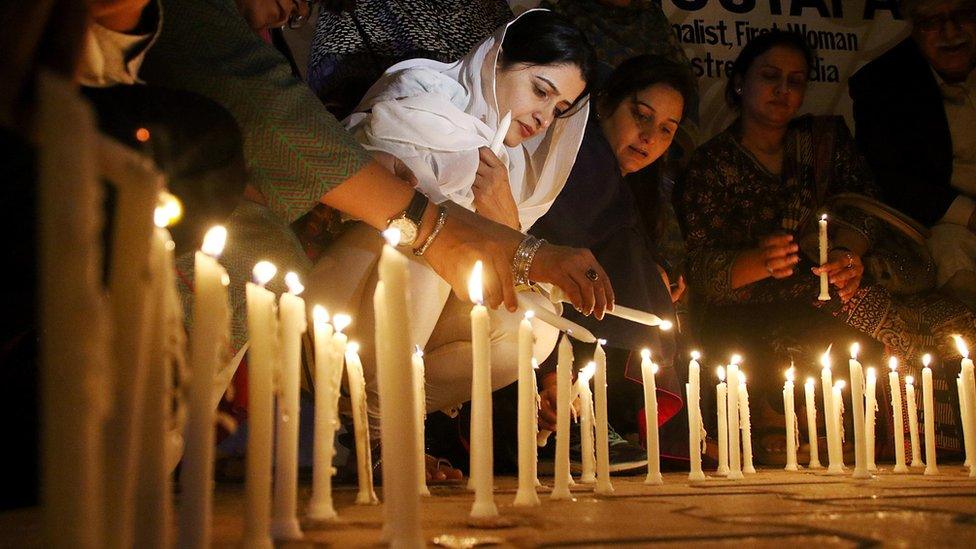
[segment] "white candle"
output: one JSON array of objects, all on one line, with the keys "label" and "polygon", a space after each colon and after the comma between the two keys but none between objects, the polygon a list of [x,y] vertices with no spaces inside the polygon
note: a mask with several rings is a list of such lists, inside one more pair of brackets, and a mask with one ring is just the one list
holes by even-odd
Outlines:
[{"label": "white candle", "polygon": [[374,298],[374,311],[378,329],[376,333],[377,375],[382,422],[381,437],[383,461],[387,466],[382,467],[384,498],[384,541],[396,546],[420,547],[425,543],[420,526],[420,498],[416,476],[424,473],[416,467],[416,421],[411,363],[410,320],[408,312],[408,259],[394,247],[399,243],[400,235],[399,230],[391,229],[384,232],[387,242],[382,251],[379,263],[379,281]]},{"label": "white candle", "polygon": [[332,462],[335,454],[334,441],[335,431],[338,426],[338,400],[343,368],[343,356],[333,337],[340,335],[341,346],[345,347],[345,334],[336,334],[329,320],[329,315],[325,308],[317,304],[312,310],[314,338],[315,390],[312,493],[308,509],[308,518],[317,521],[334,519],[337,515],[333,506],[331,481],[333,472]]},{"label": "white candle", "polygon": [[891,392],[891,401],[893,416],[893,426],[894,448],[896,465],[893,471],[897,473],[903,473],[908,471],[905,462],[905,446],[904,435],[903,412],[899,377],[897,371],[897,360],[894,356],[889,359],[889,367],[891,371],[889,374],[889,388]]},{"label": "white candle", "polygon": [[[974,377],[974,363],[969,357],[968,347],[965,342],[960,336],[956,335],[954,339],[959,352],[962,357],[960,374],[962,390],[960,392],[960,404],[962,408],[961,414],[964,425],[964,434],[966,453],[966,463],[970,468],[970,477],[976,477],[976,389]],[[966,430],[970,431],[966,437]]]},{"label": "white candle", "polygon": [[193,316],[190,352],[190,378],[189,382],[184,456],[180,476],[182,490],[179,523],[179,547],[209,547],[211,543],[215,410],[211,403],[215,375],[221,368],[221,362],[225,360],[229,343],[229,328],[230,312],[228,304],[227,286],[229,279],[226,271],[217,261],[225,246],[228,231],[224,227],[215,226],[206,233],[201,250],[195,253]]},{"label": "white candle", "polygon": [[833,418],[835,423],[839,439],[842,443],[845,439],[843,416],[845,407],[843,398],[842,391],[846,384],[843,380],[836,380],[832,392],[832,401],[834,408]]},{"label": "white candle", "polygon": [[821,384],[823,395],[823,406],[827,438],[828,460],[828,474],[841,474],[843,470],[843,453],[840,435],[835,419],[836,413],[834,406],[832,391],[833,384],[830,357],[830,346],[821,357],[822,370],[821,375]]},{"label": "white candle", "polygon": [[590,389],[590,381],[594,376],[596,368],[595,362],[591,361],[579,373],[576,384],[580,398],[580,420],[581,438],[582,468],[581,483],[595,484],[596,480],[595,463],[594,429],[594,414],[592,393]]},{"label": "white candle", "polygon": [[254,266],[255,283],[247,283],[246,290],[248,333],[250,346],[248,365],[248,431],[246,465],[246,491],[245,524],[243,545],[248,548],[271,548],[273,543],[270,536],[272,452],[273,439],[274,403],[273,387],[278,341],[278,326],[274,294],[263,287],[275,276],[277,269],[273,264],[263,261]]},{"label": "white candle", "polygon": [[289,272],[284,276],[288,291],[279,298],[279,349],[275,449],[274,503],[271,529],[273,538],[277,540],[302,539],[302,534],[297,515],[298,449],[300,412],[299,403],[302,344],[302,336],[307,330],[306,306],[304,300],[298,295],[305,290],[295,273]]},{"label": "white candle", "polygon": [[[668,320],[663,320],[655,314],[615,304],[613,311],[606,311],[606,314],[634,322],[653,327],[657,327],[663,331],[668,331],[673,327],[673,323]],[[563,291],[554,285],[549,292],[550,300],[555,303],[561,302],[565,303],[569,302]]]},{"label": "white candle", "polygon": [[740,422],[740,429],[742,436],[743,473],[753,474],[756,472],[753,462],[751,435],[751,420],[749,406],[749,397],[744,373],[740,370],[738,374],[740,383],[739,400]]},{"label": "white candle", "polygon": [[346,348],[346,369],[350,395],[356,451],[358,487],[358,493],[355,502],[361,505],[374,505],[380,503],[373,488],[372,461],[367,406],[365,381],[362,364],[359,355],[359,344],[355,342],[349,342]]},{"label": "white candle", "polygon": [[810,377],[805,381],[805,397],[808,435],[810,450],[810,460],[808,466],[811,469],[817,469],[822,468],[819,458],[819,454],[818,431],[816,417],[815,390],[815,382],[814,378]]},{"label": "white candle", "polygon": [[855,467],[852,478],[870,478],[867,460],[867,440],[865,436],[864,391],[864,378],[862,365],[857,359],[860,348],[858,343],[853,343],[850,349],[851,357],[849,361],[849,373],[852,387],[851,393],[855,442]]},{"label": "white candle", "polygon": [[[136,489],[135,546],[150,548],[155,547],[164,548],[172,546],[171,526],[173,501],[170,474],[172,470],[168,457],[172,452],[170,431],[173,420],[173,400],[174,366],[181,362],[186,352],[182,307],[177,293],[176,274],[173,253],[175,246],[168,231],[158,226],[154,234],[151,263],[150,309],[152,322],[149,347],[155,351],[150,355],[147,367],[147,387],[152,388],[147,393],[142,426],[142,442],[140,450],[140,473]],[[203,519],[209,520],[208,512]]]},{"label": "white candle", "polygon": [[557,418],[554,483],[550,497],[555,500],[566,499],[571,499],[569,487],[570,474],[569,461],[569,442],[572,368],[573,364],[573,349],[568,337],[562,336],[558,348],[557,375]]},{"label": "white candle", "polygon": [[876,414],[878,409],[876,395],[877,374],[876,369],[868,367],[866,377],[865,400],[865,430],[866,452],[866,467],[869,472],[877,471],[877,466],[875,462],[875,444],[876,446],[875,426]]},{"label": "white candle", "polygon": [[651,349],[643,349],[641,353],[641,378],[644,383],[644,420],[645,428],[644,433],[647,440],[647,475],[644,479],[644,484],[661,484],[665,481],[661,474],[661,450],[657,427],[657,384],[654,379],[658,369],[657,364],[651,362]]},{"label": "white candle", "polygon": [[728,394],[726,399],[727,407],[728,435],[729,451],[728,455],[729,465],[729,472],[727,478],[734,480],[738,480],[743,478],[740,447],[741,442],[739,412],[739,397],[740,385],[738,364],[742,361],[740,356],[734,355],[727,369],[728,383]]},{"label": "white candle", "polygon": [[418,345],[411,358],[414,376],[414,392],[417,417],[417,443],[418,451],[417,460],[420,473],[418,477],[418,490],[421,495],[427,496],[431,495],[426,483],[425,430],[426,408],[425,373],[425,364],[423,358],[423,352]]},{"label": "white candle", "polygon": [[966,398],[967,396],[964,387],[961,373],[956,377],[957,392],[959,399],[961,411],[961,418],[963,426],[965,457],[964,467],[971,467],[971,456],[968,445],[972,434],[969,419],[969,407]]},{"label": "white candle", "polygon": [[787,450],[785,470],[792,471],[797,471],[799,468],[797,461],[797,424],[794,401],[794,389],[795,369],[792,365],[786,372],[786,378],[783,391],[785,423],[786,423],[786,450]]},{"label": "white candle", "polygon": [[911,376],[905,376],[906,401],[909,423],[910,441],[912,449],[910,466],[914,468],[923,467],[924,463],[922,462],[921,453],[918,420],[918,416],[916,394],[914,383],[914,378]]},{"label": "white candle", "polygon": [[607,364],[605,351],[603,350],[604,340],[599,340],[594,351],[594,361],[596,365],[596,372],[594,376],[596,433],[597,482],[594,492],[598,494],[608,494],[613,493],[614,489],[611,482],[609,472],[609,435],[608,412]]},{"label": "white candle", "polygon": [[519,486],[514,502],[515,506],[535,506],[541,504],[536,491],[536,475],[537,447],[536,442],[538,414],[538,394],[536,389],[533,359],[534,334],[531,322],[533,311],[527,311],[519,326],[518,335],[518,422]]},{"label": "white candle", "polygon": [[504,139],[509,129],[511,122],[511,111],[508,111],[502,118],[499,123],[490,145],[490,150],[497,156],[501,154],[502,148],[504,145]]},{"label": "white candle", "polygon": [[482,286],[483,264],[478,260],[469,281],[469,298],[475,303],[470,314],[471,320],[473,372],[472,381],[471,420],[471,479],[475,493],[475,500],[469,516],[474,519],[483,519],[497,516],[498,512],[493,496],[493,443],[491,370],[489,320],[487,308],[482,303],[483,284]]},{"label": "white candle", "polygon": [[[819,221],[819,264],[821,267],[827,263],[828,259],[828,246],[827,215],[824,213]],[[825,301],[830,300],[829,289],[829,280],[827,272],[823,272],[819,275],[820,279],[820,293],[818,297],[819,301]],[[825,385],[825,390],[830,386]]]},{"label": "white candle", "polygon": [[727,403],[727,393],[726,372],[724,367],[720,366],[716,369],[719,382],[716,387],[717,426],[718,428],[718,461],[717,474],[722,475],[728,475],[729,471],[728,451],[729,447],[728,436]]},{"label": "white candle", "polygon": [[526,296],[533,292],[519,292],[517,295],[520,309],[524,312],[530,310],[534,311],[535,318],[552,326],[578,340],[583,342],[590,343],[596,342],[595,336],[587,329],[569,320],[562,317],[543,307],[538,307]]},{"label": "white candle", "polygon": [[702,452],[703,426],[700,403],[700,392],[701,388],[699,359],[701,354],[693,350],[689,364],[689,381],[686,386],[689,420],[689,445],[690,465],[689,480],[697,481],[706,480],[702,467],[702,461],[701,456]]},{"label": "white candle", "polygon": [[931,355],[925,354],[922,359],[923,363],[922,377],[923,397],[923,403],[926,462],[925,475],[934,475],[939,473],[937,463],[937,458],[935,440],[934,415],[934,400],[932,371],[929,365],[931,362]]}]

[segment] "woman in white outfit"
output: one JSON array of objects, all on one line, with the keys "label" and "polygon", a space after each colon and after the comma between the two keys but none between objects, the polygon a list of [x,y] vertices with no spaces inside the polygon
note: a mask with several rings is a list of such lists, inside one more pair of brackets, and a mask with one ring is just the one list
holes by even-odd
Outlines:
[{"label": "woman in white outfit", "polygon": [[[401,173],[411,172],[418,190],[439,204],[449,201],[524,232],[546,212],[564,185],[575,159],[587,119],[586,86],[592,65],[592,51],[580,31],[550,11],[533,10],[505,26],[456,63],[446,64],[424,59],[409,60],[390,67],[344,123],[358,141]],[[470,304],[465,296],[451,295],[451,288],[418,257],[410,255],[410,331],[413,341],[425,351],[427,410],[451,408],[471,399]],[[309,286],[310,302],[321,302],[336,311],[351,311],[355,320],[351,335],[360,340],[372,416],[378,412],[372,336],[374,332],[372,298],[381,239],[376,231],[363,225],[352,229],[329,249],[316,268]],[[555,283],[569,293],[582,311],[599,315],[612,305],[612,289],[603,270],[588,251],[580,251],[577,262],[567,265],[562,279],[538,281]],[[495,310],[491,316],[492,385],[497,389],[517,379],[516,333],[523,311]],[[540,362],[552,351],[558,334],[554,328],[534,320],[536,340],[535,355]],[[501,118],[510,111],[512,122],[498,156],[488,150]],[[544,299],[538,299],[536,307],[554,307]],[[522,265],[525,274],[532,276],[530,265]]]}]

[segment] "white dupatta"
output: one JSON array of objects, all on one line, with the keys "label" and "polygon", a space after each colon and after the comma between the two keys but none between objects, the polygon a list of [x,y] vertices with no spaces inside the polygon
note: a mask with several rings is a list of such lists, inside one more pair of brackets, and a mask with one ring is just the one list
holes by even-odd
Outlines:
[{"label": "white dupatta", "polygon": [[[495,77],[498,55],[508,24],[478,45],[461,60],[448,64],[425,59],[412,59],[394,65],[368,90],[364,98],[344,123],[366,149],[386,152],[402,160],[418,179],[420,189],[437,202],[449,200],[470,209],[474,208],[472,186],[479,162],[478,147],[489,146],[500,119],[495,92]],[[547,131],[517,146],[503,150],[501,157],[509,165],[509,180],[523,230],[528,230],[549,208],[563,188],[574,163],[583,135],[588,114],[588,103],[567,118],[556,118]]]}]

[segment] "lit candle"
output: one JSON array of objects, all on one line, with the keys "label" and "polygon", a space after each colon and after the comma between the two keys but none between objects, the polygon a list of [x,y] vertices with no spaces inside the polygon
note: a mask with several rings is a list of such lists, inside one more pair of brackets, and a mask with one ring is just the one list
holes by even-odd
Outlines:
[{"label": "lit candle", "polygon": [[959,397],[961,412],[961,418],[963,425],[964,444],[966,459],[965,457],[964,467],[971,467],[972,461],[972,455],[969,450],[969,442],[972,436],[972,431],[969,419],[969,407],[966,392],[963,384],[962,375],[961,373],[956,377],[957,393]]},{"label": "lit candle", "polygon": [[864,390],[864,378],[862,364],[856,359],[860,349],[859,344],[855,342],[850,349],[849,371],[852,388],[851,393],[855,442],[855,467],[852,478],[870,478],[867,460],[867,441],[865,437]]},{"label": "lit candle", "polygon": [[[140,456],[140,473],[136,489],[135,534],[134,538],[136,547],[168,547],[172,545],[171,526],[173,511],[173,493],[170,475],[173,469],[167,458],[173,454],[170,429],[174,420],[172,389],[174,381],[174,367],[186,354],[186,344],[182,306],[177,292],[176,271],[173,256],[175,244],[166,228],[157,226],[152,244],[150,301],[148,305],[152,315],[151,338],[148,343],[153,350],[147,363],[147,387],[151,388],[147,393],[143,417]],[[209,525],[210,513],[208,509],[193,516],[204,522],[207,531],[205,541],[209,544]],[[228,335],[225,329],[224,335],[225,351]]]},{"label": "lit candle", "polygon": [[[968,347],[963,339],[959,335],[953,336],[958,350],[962,357],[960,374],[962,389],[960,393],[960,403],[963,409],[961,415],[964,422],[964,433],[966,453],[966,460],[970,468],[970,477],[976,477],[976,389],[974,377],[974,363],[969,357]],[[969,435],[965,436],[966,427],[969,431]]]},{"label": "lit candle", "polygon": [[935,440],[934,415],[934,400],[932,370],[929,366],[932,358],[930,354],[925,354],[922,359],[923,365],[922,376],[923,398],[923,407],[924,421],[926,462],[925,475],[935,475],[939,473],[937,463],[937,458]]},{"label": "lit candle", "polygon": [[475,493],[475,500],[469,516],[473,519],[483,519],[497,516],[498,512],[493,496],[493,455],[491,374],[490,343],[488,310],[483,304],[482,287],[483,263],[478,261],[469,280],[469,297],[475,303],[471,312],[472,352],[473,368],[471,410],[471,479]]},{"label": "lit candle", "polygon": [[873,472],[877,471],[877,466],[875,462],[875,451],[876,437],[875,424],[877,409],[876,389],[877,381],[877,373],[875,368],[867,368],[865,395],[865,430],[866,452],[866,467],[869,472]]},{"label": "lit candle", "polygon": [[[338,403],[343,367],[343,358],[346,339],[340,328],[337,334],[330,322],[328,312],[321,305],[316,305],[312,310],[314,341],[315,388],[313,456],[313,470],[312,493],[308,508],[308,518],[312,520],[330,520],[337,516],[333,506],[331,481],[333,472],[332,462],[335,454],[334,443],[335,430],[338,426]],[[340,336],[341,348],[335,344],[334,336]],[[336,315],[336,321],[343,315]]]},{"label": "lit candle", "polygon": [[649,349],[642,349],[641,354],[641,366],[644,395],[644,403],[646,428],[645,432],[648,464],[648,471],[644,483],[653,485],[662,484],[663,480],[660,470],[660,457],[658,423],[658,407],[655,376],[658,369],[657,365],[651,361],[651,353]]},{"label": "lit candle", "polygon": [[810,460],[808,466],[811,469],[817,469],[822,468],[819,458],[819,454],[818,433],[816,417],[815,392],[815,378],[809,377],[805,383],[805,398],[809,444],[810,448]]},{"label": "lit candle", "polygon": [[299,406],[302,336],[307,330],[306,308],[304,300],[298,295],[305,290],[296,273],[288,272],[284,278],[288,291],[279,298],[279,359],[275,449],[274,503],[271,529],[273,538],[277,540],[302,539],[302,535],[297,516],[298,447],[300,413]]},{"label": "lit candle", "polygon": [[909,426],[911,449],[911,459],[910,466],[916,468],[924,466],[921,456],[916,395],[913,376],[905,376],[906,403],[909,422]]},{"label": "lit candle", "polygon": [[743,478],[740,447],[741,441],[739,413],[739,400],[740,382],[738,365],[741,361],[741,357],[734,354],[727,369],[728,383],[728,394],[726,399],[727,407],[728,435],[729,451],[728,455],[729,471],[727,478],[734,480],[738,480]]},{"label": "lit candle", "polygon": [[379,279],[374,296],[374,316],[378,328],[375,335],[380,412],[382,419],[381,440],[384,466],[382,470],[384,498],[384,541],[397,546],[422,546],[424,542],[420,526],[420,497],[416,475],[425,473],[416,466],[416,415],[411,364],[410,320],[408,312],[408,259],[394,247],[400,242],[400,232],[394,228],[383,232],[387,242],[383,247],[379,263]]},{"label": "lit candle", "polygon": [[[819,221],[819,264],[822,268],[828,261],[828,246],[827,215],[824,213]],[[830,300],[829,289],[829,278],[826,272],[820,273],[820,293],[818,297],[819,301],[825,301]],[[828,385],[824,385],[825,392],[827,392]]]},{"label": "lit candle", "polygon": [[519,459],[519,486],[514,502],[515,506],[535,506],[541,504],[536,491],[537,477],[536,473],[537,453],[536,437],[538,430],[537,426],[538,416],[538,393],[536,387],[533,353],[535,339],[531,321],[534,312],[527,311],[519,325],[518,336],[518,437]]},{"label": "lit candle", "polygon": [[794,397],[794,389],[795,369],[792,365],[786,372],[786,380],[784,384],[783,394],[786,429],[786,450],[787,450],[785,470],[792,471],[797,471],[799,468],[797,461],[797,433],[796,429],[797,423],[795,412]]},{"label": "lit candle", "polygon": [[193,322],[191,331],[190,378],[187,393],[188,397],[183,464],[180,472],[181,494],[179,533],[179,547],[210,547],[213,484],[214,436],[215,410],[211,403],[215,375],[227,357],[230,313],[227,292],[228,276],[226,270],[216,261],[224,249],[228,232],[223,226],[215,226],[206,233],[201,249],[195,253],[194,276]]},{"label": "lit candle", "polygon": [[594,415],[592,393],[590,389],[590,381],[595,373],[596,367],[595,362],[591,361],[580,372],[576,383],[580,397],[580,406],[581,410],[580,417],[582,464],[582,471],[581,482],[591,484],[596,483],[594,443]]},{"label": "lit candle", "polygon": [[414,372],[414,389],[417,418],[417,444],[418,450],[417,461],[421,474],[418,474],[418,490],[421,495],[427,496],[431,495],[426,483],[425,430],[426,406],[425,375],[425,365],[421,348],[417,346],[412,356],[412,365]]},{"label": "lit candle", "polygon": [[743,470],[744,473],[753,474],[756,472],[753,462],[753,457],[751,439],[751,422],[749,406],[749,397],[744,373],[740,370],[738,374],[740,383],[739,400],[740,422],[740,430],[742,434]]},{"label": "lit candle", "polygon": [[821,357],[822,370],[821,375],[821,383],[823,395],[823,403],[828,453],[828,474],[841,474],[843,470],[843,459],[842,446],[839,433],[835,419],[836,413],[833,401],[832,389],[833,385],[830,356],[830,346]]},{"label": "lit candle", "polygon": [[570,476],[569,459],[569,442],[572,368],[573,362],[573,349],[568,337],[562,336],[558,348],[557,375],[557,419],[555,460],[553,489],[550,495],[553,500],[571,499],[569,487]]},{"label": "lit candle", "polygon": [[908,471],[905,462],[905,450],[903,412],[899,378],[897,371],[897,358],[890,356],[889,363],[889,367],[891,371],[889,374],[889,386],[891,393],[891,401],[893,416],[893,426],[894,448],[896,465],[893,471],[897,473],[903,473]]},{"label": "lit candle", "polygon": [[253,272],[255,283],[248,282],[246,286],[247,318],[250,347],[248,361],[248,429],[246,463],[246,492],[244,546],[250,548],[269,548],[273,545],[270,536],[272,455],[274,411],[274,372],[277,359],[278,331],[275,295],[263,287],[275,276],[277,269],[271,262],[263,261],[255,265]]},{"label": "lit candle", "polygon": [[608,405],[607,370],[606,354],[603,348],[606,340],[599,340],[594,351],[594,361],[596,365],[596,371],[594,379],[596,426],[597,439],[596,444],[597,470],[597,482],[594,492],[598,494],[608,494],[613,493],[614,489],[611,482],[609,472],[609,438]]},{"label": "lit candle", "polygon": [[716,397],[718,436],[718,463],[717,474],[725,476],[729,474],[729,468],[728,451],[729,447],[728,436],[727,403],[727,393],[726,372],[724,367],[720,366],[716,369],[719,382],[716,387]]},{"label": "lit candle", "polygon": [[358,489],[356,504],[365,505],[374,505],[379,503],[373,484],[371,446],[370,442],[365,381],[362,364],[359,355],[359,344],[355,342],[349,342],[346,348],[346,368],[353,419],[353,425],[356,449]]},{"label": "lit candle", "polygon": [[686,386],[689,420],[689,445],[690,465],[689,480],[700,481],[706,478],[702,469],[702,462],[701,455],[703,451],[702,445],[703,435],[703,426],[700,403],[700,366],[699,362],[700,354],[693,350],[689,364],[689,381]]}]

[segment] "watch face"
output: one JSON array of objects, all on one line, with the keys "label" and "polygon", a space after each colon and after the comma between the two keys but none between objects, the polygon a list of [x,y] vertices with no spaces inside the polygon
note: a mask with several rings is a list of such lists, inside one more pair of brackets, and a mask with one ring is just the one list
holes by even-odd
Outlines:
[{"label": "watch face", "polygon": [[401,233],[400,246],[410,246],[415,242],[418,228],[414,222],[401,216],[400,218],[395,219],[390,223],[390,227],[398,229]]}]

